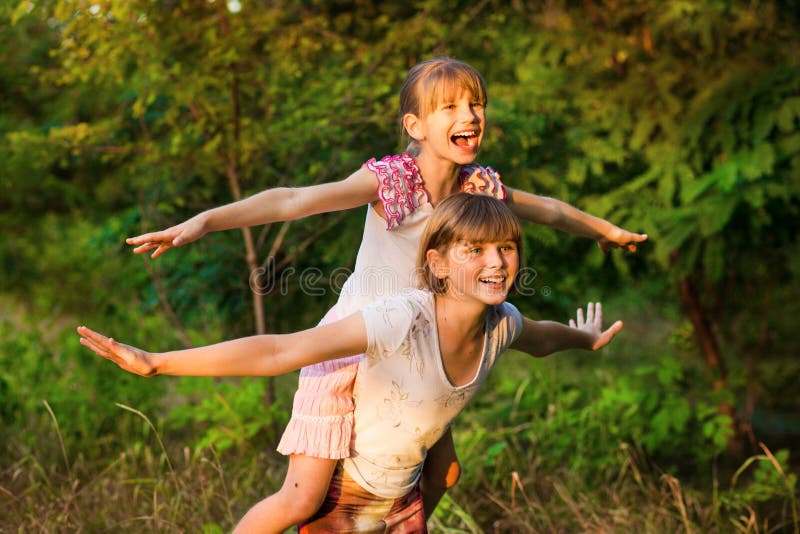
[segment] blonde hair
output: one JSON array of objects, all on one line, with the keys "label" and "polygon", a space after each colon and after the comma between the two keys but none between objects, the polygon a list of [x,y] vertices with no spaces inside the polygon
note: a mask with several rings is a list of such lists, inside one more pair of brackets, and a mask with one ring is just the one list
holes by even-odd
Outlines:
[{"label": "blonde hair", "polygon": [[402,126],[403,117],[408,113],[421,117],[434,110],[438,103],[449,98],[454,98],[462,91],[467,91],[484,106],[488,103],[488,98],[485,83],[480,73],[467,63],[448,57],[443,56],[433,58],[420,62],[410,69],[401,87],[399,99],[400,118],[403,138],[407,141],[407,151],[413,155],[418,155],[419,147],[417,142],[411,138]]},{"label": "blonde hair", "polygon": [[522,246],[522,231],[519,221],[504,202],[489,196],[464,193],[456,193],[446,198],[439,203],[430,217],[422,237],[418,254],[417,269],[419,286],[436,294],[445,294],[448,289],[447,279],[441,279],[435,276],[427,261],[427,251],[435,250],[444,255],[452,245],[460,241],[478,243],[512,241],[516,244],[520,260],[524,257]]}]

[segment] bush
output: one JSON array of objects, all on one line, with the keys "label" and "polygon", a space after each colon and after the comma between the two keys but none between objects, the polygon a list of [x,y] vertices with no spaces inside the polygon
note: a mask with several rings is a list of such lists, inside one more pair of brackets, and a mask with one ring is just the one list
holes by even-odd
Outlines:
[{"label": "bush", "polygon": [[[610,480],[619,472],[625,459],[619,454],[620,447],[631,446],[644,452],[649,461],[670,471],[679,466],[692,472],[704,466],[724,450],[730,421],[716,411],[716,399],[700,386],[691,386],[682,362],[671,356],[664,356],[655,364],[644,365],[618,376],[606,371],[597,374],[593,381],[572,382],[560,372],[558,364],[520,363],[497,374],[474,405],[455,425],[459,453],[464,455],[466,477],[485,477],[493,485],[513,471],[525,472],[528,466],[537,465],[548,469],[567,468],[589,482]],[[531,377],[520,381],[519,376]]]}]

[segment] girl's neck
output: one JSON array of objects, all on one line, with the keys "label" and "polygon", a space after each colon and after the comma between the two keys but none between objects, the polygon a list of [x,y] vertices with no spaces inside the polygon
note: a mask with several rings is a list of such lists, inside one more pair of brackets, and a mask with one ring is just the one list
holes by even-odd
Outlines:
[{"label": "girl's neck", "polygon": [[483,337],[486,317],[490,306],[476,302],[467,302],[449,293],[442,295],[435,295],[436,318],[439,331],[447,331],[448,335],[464,339]]},{"label": "girl's neck", "polygon": [[435,302],[437,331],[442,367],[449,382],[453,386],[460,387],[472,382],[477,374],[482,358],[485,341],[485,318],[489,308],[487,305],[477,305],[473,302],[470,306],[461,299],[451,297],[447,295],[436,295]]},{"label": "girl's neck", "polygon": [[424,151],[415,157],[416,163],[424,182],[425,188],[431,196],[431,203],[435,205],[441,200],[460,190],[458,181],[458,177],[460,170],[460,165],[448,160],[427,156]]}]

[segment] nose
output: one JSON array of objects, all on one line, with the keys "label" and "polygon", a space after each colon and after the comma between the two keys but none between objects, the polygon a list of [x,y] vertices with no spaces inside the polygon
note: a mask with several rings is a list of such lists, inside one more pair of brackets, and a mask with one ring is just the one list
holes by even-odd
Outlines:
[{"label": "nose", "polygon": [[477,112],[472,107],[469,103],[459,106],[459,115],[458,119],[462,122],[467,123],[475,123],[479,122],[479,118]]},{"label": "nose", "polygon": [[503,267],[505,263],[505,259],[500,249],[496,246],[492,246],[487,249],[485,253],[486,262],[487,266],[492,267]]}]

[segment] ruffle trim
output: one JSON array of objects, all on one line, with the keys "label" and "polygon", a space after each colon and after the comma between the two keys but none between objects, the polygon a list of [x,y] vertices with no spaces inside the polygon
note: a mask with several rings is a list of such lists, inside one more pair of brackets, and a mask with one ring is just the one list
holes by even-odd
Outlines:
[{"label": "ruffle trim", "polygon": [[507,198],[507,192],[501,180],[500,173],[495,170],[491,167],[485,167],[475,164],[463,166],[460,173],[461,191],[473,194],[481,194],[489,196],[505,201]]},{"label": "ruffle trim", "polygon": [[[378,182],[377,193],[387,218],[387,230],[392,230],[398,227],[406,217],[414,212],[424,203],[430,200],[428,193],[425,189],[421,174],[413,156],[405,153],[399,155],[388,155],[378,160],[371,158],[364,165],[375,174]],[[486,167],[476,164],[462,166],[459,176],[461,191],[473,194],[483,194],[505,201],[508,197],[499,172],[490,167]]]},{"label": "ruffle trim", "polygon": [[353,425],[353,411],[349,413],[335,416],[321,417],[293,415],[285,431],[277,448],[278,452],[284,455],[299,454],[313,457],[338,460],[349,457]]},{"label": "ruffle trim", "polygon": [[352,412],[354,408],[353,390],[352,386],[339,391],[335,391],[327,388],[321,391],[298,390],[294,396],[293,405],[292,418],[297,417],[307,417],[324,418],[341,415]]},{"label": "ruffle trim", "polygon": [[378,196],[382,205],[387,218],[387,230],[391,230],[400,225],[403,219],[429,200],[428,194],[424,187],[422,178],[413,156],[403,152],[403,154],[385,156],[379,161],[372,157],[364,165],[376,175],[378,182]]},{"label": "ruffle trim", "polygon": [[350,444],[353,427],[353,412],[354,408],[353,389],[358,367],[363,355],[358,355],[304,367],[301,371],[298,388],[294,396],[292,416],[277,448],[278,452],[285,455],[296,454],[329,459],[342,459],[350,456]]}]

